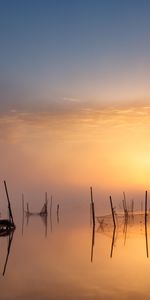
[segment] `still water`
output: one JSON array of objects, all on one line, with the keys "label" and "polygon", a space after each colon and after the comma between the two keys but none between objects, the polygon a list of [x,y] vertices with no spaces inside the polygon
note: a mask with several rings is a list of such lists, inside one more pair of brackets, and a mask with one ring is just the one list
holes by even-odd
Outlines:
[{"label": "still water", "polygon": [[[122,219],[119,224],[114,235],[111,217],[100,223],[96,222],[95,231],[94,236],[90,221],[88,209],[87,214],[83,214],[83,219],[78,218],[79,211],[76,207],[76,211],[68,216],[60,210],[59,220],[56,214],[53,210],[52,218],[43,219],[39,216],[30,216],[27,220],[26,216],[23,218],[19,217],[15,220],[17,226],[9,246],[8,237],[0,237],[0,270],[1,274],[0,281],[1,299],[5,300],[22,299],[41,299],[45,300],[52,299],[89,299],[93,300],[104,299],[149,299],[150,287],[150,260],[146,242],[145,233],[144,216],[130,218],[127,225]],[[4,270],[7,254],[9,254],[6,269]],[[148,223],[147,225],[148,237],[150,228]]]}]

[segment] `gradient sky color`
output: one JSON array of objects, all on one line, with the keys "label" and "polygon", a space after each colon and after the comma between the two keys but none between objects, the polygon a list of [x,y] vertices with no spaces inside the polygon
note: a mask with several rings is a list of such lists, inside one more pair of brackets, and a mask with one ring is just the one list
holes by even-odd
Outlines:
[{"label": "gradient sky color", "polygon": [[150,77],[150,2],[146,0],[128,0],[124,1],[114,0],[78,0],[74,1],[66,0],[34,0],[30,1],[16,0],[0,0],[0,38],[1,42],[0,51],[0,112],[14,110],[25,110],[29,111],[42,110],[54,110],[74,109],[80,107],[105,106],[117,104],[121,105],[135,103],[149,103],[150,99],[149,81]]},{"label": "gradient sky color", "polygon": [[89,187],[93,185],[94,193],[107,194],[119,191],[119,201],[122,196],[122,191],[136,190],[135,198],[142,199],[144,190],[149,190],[150,168],[150,144],[149,140],[150,132],[150,90],[149,86],[150,78],[150,1],[146,0],[82,0],[78,1],[64,0],[25,0],[0,0],[0,7],[0,151],[0,163],[1,167],[0,180],[6,179],[16,198],[24,192],[27,199],[42,201],[45,190],[49,195],[54,194],[57,199],[79,200],[89,198]]}]

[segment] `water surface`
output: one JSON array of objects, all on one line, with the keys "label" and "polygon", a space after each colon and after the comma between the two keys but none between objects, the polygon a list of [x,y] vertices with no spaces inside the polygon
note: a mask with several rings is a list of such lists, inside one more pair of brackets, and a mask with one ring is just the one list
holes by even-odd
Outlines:
[{"label": "water surface", "polygon": [[[112,220],[105,220],[102,226],[96,223],[95,232],[95,236],[93,237],[93,231],[90,225],[88,213],[83,220],[78,223],[78,209],[76,212],[76,217],[71,223],[71,219],[65,219],[65,215],[60,216],[59,223],[55,214],[53,214],[52,225],[48,216],[47,231],[44,222],[39,216],[31,216],[28,221],[25,216],[23,227],[21,225],[21,220],[17,219],[17,227],[14,233],[7,265],[4,276],[2,275],[7,253],[7,245],[8,237],[0,237],[0,243],[1,253],[0,258],[1,276],[0,280],[1,298],[5,300],[22,299],[80,299],[149,299],[150,285],[149,287],[150,267],[150,259],[147,254],[145,234],[145,228],[143,216],[136,218],[130,219],[126,229],[123,218],[113,237],[113,231]],[[149,223],[147,227],[149,234]],[[75,217],[75,212],[72,217]]]}]

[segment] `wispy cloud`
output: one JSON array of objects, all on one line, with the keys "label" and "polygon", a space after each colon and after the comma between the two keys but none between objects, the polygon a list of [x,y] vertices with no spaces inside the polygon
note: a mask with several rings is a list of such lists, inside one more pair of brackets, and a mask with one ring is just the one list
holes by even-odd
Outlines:
[{"label": "wispy cloud", "polygon": [[17,111],[13,108],[9,113],[5,114],[1,114],[0,119],[0,140],[7,140],[15,143],[18,139],[31,138],[35,139],[42,135],[46,137],[56,137],[61,140],[65,137],[71,138],[73,135],[77,137],[78,136],[85,138],[90,135],[90,138],[93,139],[95,135],[99,134],[101,132],[105,132],[110,129],[117,128],[130,128],[134,127],[146,128],[150,127],[149,121],[150,117],[150,106],[140,106],[142,107],[119,108],[100,108],[102,109],[94,108],[88,108],[75,110],[63,111],[59,112],[55,111],[39,112]]},{"label": "wispy cloud", "polygon": [[81,100],[77,98],[69,97],[63,97],[62,100],[68,102],[77,103],[81,102]]}]

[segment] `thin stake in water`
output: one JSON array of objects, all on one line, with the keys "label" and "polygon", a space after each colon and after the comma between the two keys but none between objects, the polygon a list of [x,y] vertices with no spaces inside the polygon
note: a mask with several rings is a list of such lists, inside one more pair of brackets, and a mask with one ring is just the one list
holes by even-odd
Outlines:
[{"label": "thin stake in water", "polygon": [[91,199],[91,206],[92,214],[93,226],[95,226],[95,210],[93,198],[93,194],[92,187],[90,187]]},{"label": "thin stake in water", "polygon": [[116,224],[114,212],[114,209],[111,196],[110,197],[110,202],[112,214],[113,222],[115,228],[116,228]]}]

